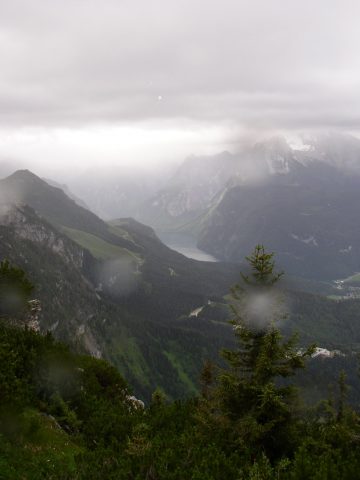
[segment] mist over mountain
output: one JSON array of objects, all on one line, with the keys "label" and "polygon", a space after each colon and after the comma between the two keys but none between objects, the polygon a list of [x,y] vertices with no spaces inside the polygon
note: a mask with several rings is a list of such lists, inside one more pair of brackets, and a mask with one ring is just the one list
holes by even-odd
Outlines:
[{"label": "mist over mountain", "polygon": [[[185,251],[196,246],[206,253],[223,261],[240,262],[255,243],[264,243],[277,253],[281,267],[293,275],[328,280],[345,278],[360,270],[358,262],[359,231],[357,225],[357,209],[360,187],[360,141],[355,137],[334,132],[333,133],[293,135],[256,141],[247,139],[235,154],[225,151],[216,155],[188,157],[179,167],[171,166],[146,170],[119,167],[91,169],[76,177],[70,177],[70,189],[54,178],[47,181],[61,189],[57,192],[61,206],[51,217],[65,228],[88,231],[88,222],[106,242],[111,236],[99,219],[88,212],[83,216],[89,219],[82,227],[79,223],[82,217],[73,213],[63,214],[70,207],[68,194],[81,206],[89,208],[105,220],[123,217],[132,217],[153,227],[170,244]],[[10,183],[9,196],[19,201],[24,194],[34,207],[46,215],[50,204],[34,193],[39,186],[35,177],[23,187],[22,178],[11,178],[2,184],[0,195],[5,196]]]},{"label": "mist over mountain", "polygon": [[[18,174],[1,183],[1,195],[20,202],[25,199],[37,210],[46,216],[51,212],[51,218],[63,228],[83,231],[91,234],[95,231],[104,240],[125,246],[126,240],[113,237],[104,222],[87,210],[87,207],[104,219],[132,217],[155,228],[163,238],[170,238],[174,245],[196,245],[203,251],[223,261],[240,262],[255,243],[264,243],[278,254],[280,265],[291,275],[327,280],[341,279],[354,274],[359,270],[359,229],[357,223],[357,207],[360,197],[360,141],[353,136],[335,133],[317,135],[307,134],[289,137],[273,137],[267,140],[255,142],[246,141],[237,153],[223,152],[217,155],[188,157],[178,168],[170,167],[163,171],[156,169],[150,171],[118,168],[91,170],[71,182],[71,191],[53,178],[48,182],[61,188],[56,190],[59,204],[56,208],[51,207],[53,200],[44,201],[47,184],[39,184],[37,178],[30,174],[26,181]],[[69,198],[64,191],[86,210],[82,215],[75,214]]]},{"label": "mist over mountain", "polygon": [[23,167],[22,163],[23,162],[12,159],[0,159],[0,179],[4,178],[10,175],[15,171]]},{"label": "mist over mountain", "polygon": [[0,0],[0,480],[360,480],[360,55],[360,3],[355,0],[273,0],[225,0],[221,3],[202,0],[90,0],[84,1]]},{"label": "mist over mountain", "polygon": [[[192,261],[170,250],[161,243],[152,229],[132,219],[122,219],[106,224],[109,232],[128,241],[127,248],[122,248],[105,235],[104,223],[71,200],[65,198],[63,191],[51,186],[28,171],[18,171],[2,183],[8,194],[7,202],[0,201],[0,256],[25,269],[36,286],[34,293],[41,303],[41,309],[35,320],[38,331],[21,325],[13,326],[8,319],[0,319],[0,346],[7,358],[2,364],[2,385],[8,385],[8,390],[3,390],[0,447],[4,452],[3,463],[8,471],[30,473],[34,480],[42,469],[48,469],[48,459],[57,463],[58,478],[77,469],[87,478],[89,471],[103,474],[107,467],[97,467],[99,460],[106,461],[124,440],[121,458],[132,457],[128,436],[147,430],[150,422],[155,421],[155,434],[160,437],[159,429],[166,429],[165,441],[168,448],[170,432],[178,442],[180,427],[189,424],[190,429],[186,444],[187,450],[206,400],[199,378],[204,376],[202,366],[216,360],[220,348],[234,349],[233,329],[228,324],[229,314],[226,296],[228,285],[236,281],[239,267]],[[356,406],[360,393],[357,378],[356,352],[360,343],[360,329],[358,324],[359,300],[338,302],[301,291],[286,291],[286,306],[291,316],[280,325],[287,338],[295,328],[299,333],[301,353],[309,341],[317,340],[321,346],[309,360],[307,371],[295,377],[296,386],[301,387],[302,398],[311,405],[325,398],[328,382],[345,370],[351,387],[349,401]],[[132,290],[125,292],[122,286],[125,264],[139,277]],[[254,297],[250,306],[250,315],[258,317],[269,302],[254,304]],[[41,213],[23,202],[38,202],[41,197],[49,205]],[[69,224],[77,217],[80,225],[88,225],[86,232],[62,226],[59,222]],[[17,188],[13,198],[22,198],[22,203],[8,202],[12,186]],[[8,418],[21,432],[6,429]],[[29,186],[36,188],[37,196],[29,196]],[[11,408],[4,401],[4,391],[11,402]],[[63,216],[59,216],[58,208],[66,208]],[[208,445],[209,435],[207,431],[204,445]],[[34,450],[27,456],[28,444]],[[115,461],[117,471],[123,466]],[[44,455],[39,458],[38,445]],[[216,480],[222,480],[223,470]],[[14,361],[17,369],[14,376]]]},{"label": "mist over mountain", "polygon": [[330,175],[328,187],[331,188],[331,181],[336,181],[336,175],[331,167],[337,168],[341,174],[351,175],[359,173],[360,163],[360,141],[354,136],[335,134],[313,136],[305,135],[298,137],[297,143],[293,143],[292,138],[276,137],[264,141],[254,142],[249,146],[249,141],[236,153],[224,152],[216,156],[199,157],[193,156],[184,161],[164,188],[153,197],[150,204],[142,213],[144,219],[148,218],[154,222],[160,221],[163,216],[171,226],[171,219],[177,223],[181,223],[181,217],[186,214],[195,216],[213,205],[214,201],[233,185],[258,185],[272,183],[312,183],[322,185]]},{"label": "mist over mountain", "polygon": [[[118,219],[107,223],[68,197],[62,189],[52,186],[27,170],[21,170],[0,181],[1,195],[0,254],[28,270],[38,285],[37,294],[44,306],[40,319],[41,331],[50,330],[56,337],[72,345],[75,349],[111,360],[132,382],[139,393],[147,398],[151,389],[160,384],[173,397],[196,391],[196,380],[202,362],[208,356],[213,359],[221,344],[231,344],[231,331],[227,325],[228,314],[223,298],[239,277],[239,265],[202,262],[189,259],[162,244],[152,229],[132,219]],[[311,331],[305,326],[313,314],[305,307],[317,301],[316,316],[324,310],[324,318],[334,315],[334,302],[297,292],[297,308],[291,312],[291,322],[284,326],[289,330],[294,322],[300,331],[303,339],[318,337],[324,346],[336,344],[336,340],[346,342],[355,304],[347,303],[341,311],[340,320],[332,320],[337,326],[328,332],[323,331],[318,320]],[[314,291],[324,288],[320,285],[304,284],[296,280],[287,288]],[[157,365],[153,374],[149,369],[148,364]],[[328,285],[327,292],[335,292],[334,288]]]},{"label": "mist over mountain", "polygon": [[138,217],[140,208],[168,179],[175,167],[171,165],[164,164],[161,168],[155,165],[152,169],[126,166],[122,167],[105,165],[100,168],[87,169],[80,175],[73,176],[68,179],[70,187],[79,197],[83,199],[93,212],[105,219],[110,219],[122,217]]},{"label": "mist over mountain", "polygon": [[[195,262],[169,249],[159,241],[152,229],[129,219],[118,220],[108,224],[72,200],[60,189],[50,185],[29,171],[22,170],[1,181],[0,255],[27,269],[37,283],[37,294],[44,306],[40,321],[41,331],[50,330],[55,337],[67,342],[80,352],[86,352],[109,359],[129,378],[142,396],[146,398],[158,384],[174,397],[183,395],[187,391],[196,391],[196,380],[203,358],[215,355],[221,337],[225,343],[231,340],[228,325],[190,317],[190,312],[212,300],[220,299],[237,277],[237,267]],[[158,364],[154,377],[149,369],[150,364]]]},{"label": "mist over mountain", "polygon": [[66,195],[73,200],[80,206],[89,210],[91,210],[90,209],[83,200],[72,193],[72,192],[66,184],[61,184],[52,179],[44,178],[44,181],[48,184],[55,187],[60,189],[63,190]]},{"label": "mist over mountain", "polygon": [[354,136],[335,134],[304,135],[295,142],[280,136],[245,147],[235,155],[227,152],[212,157],[193,157],[186,160],[167,184],[166,188],[162,189],[145,204],[140,214],[141,220],[161,231],[186,234],[197,240],[199,248],[222,260],[239,262],[254,245],[261,242],[278,253],[281,266],[290,273],[310,278],[334,279],[346,277],[355,273],[360,269],[359,252],[358,206],[360,198],[360,141]]}]

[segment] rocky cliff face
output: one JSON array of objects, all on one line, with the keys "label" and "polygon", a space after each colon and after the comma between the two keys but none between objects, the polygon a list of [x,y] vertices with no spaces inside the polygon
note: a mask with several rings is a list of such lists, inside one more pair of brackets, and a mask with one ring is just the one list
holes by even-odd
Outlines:
[{"label": "rocky cliff face", "polygon": [[227,152],[224,152],[218,155],[201,157],[190,157],[186,159],[166,185],[144,204],[139,216],[141,220],[153,226],[178,224],[187,221],[202,212],[211,205],[213,198],[224,186],[227,182],[236,172],[236,157]]},{"label": "rocky cliff face", "polygon": [[256,185],[266,182],[291,182],[293,177],[304,167],[301,162],[303,153],[295,152],[284,139],[276,137],[267,141],[244,147],[241,151],[235,154],[224,152],[218,155],[201,157],[189,157],[181,166],[164,189],[160,190],[156,195],[149,200],[141,213],[141,220],[155,227],[168,226],[179,226],[200,216],[209,209],[213,208],[220,198],[231,188],[238,185]]},{"label": "rocky cliff face", "polygon": [[31,208],[26,205],[0,205],[0,225],[10,227],[19,238],[35,243],[42,247],[50,250],[61,257],[67,263],[73,265],[76,269],[81,270],[84,266],[84,250],[74,243],[69,241],[67,238],[61,235],[46,222],[35,215]]},{"label": "rocky cliff face", "polygon": [[242,147],[236,154],[225,152],[217,155],[200,157],[194,156],[186,159],[165,187],[144,204],[140,217],[142,221],[157,228],[166,227],[181,227],[198,219],[209,210],[214,209],[220,197],[224,197],[227,191],[236,186],[257,186],[266,184],[291,185],[323,184],[335,180],[333,172],[335,167],[351,174],[360,172],[360,140],[349,136],[330,134],[303,138],[296,143],[281,137],[276,137]]},{"label": "rocky cliff face", "polygon": [[81,350],[86,351],[97,357],[102,356],[101,351],[94,332],[94,325],[99,314],[99,306],[96,292],[83,273],[86,263],[92,257],[80,247],[57,231],[44,220],[37,216],[31,208],[25,205],[1,205],[0,210],[0,257],[9,259],[23,268],[36,286],[35,296],[39,298],[43,307],[38,316],[40,332],[50,330],[54,335]]}]

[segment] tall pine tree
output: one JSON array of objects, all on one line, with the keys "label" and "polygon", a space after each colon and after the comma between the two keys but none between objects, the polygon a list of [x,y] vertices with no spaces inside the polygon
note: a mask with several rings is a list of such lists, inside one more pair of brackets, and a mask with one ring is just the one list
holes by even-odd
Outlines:
[{"label": "tall pine tree", "polygon": [[275,457],[286,450],[286,444],[293,436],[292,430],[295,424],[295,412],[296,389],[283,379],[295,374],[296,370],[304,367],[304,361],[314,350],[313,346],[302,352],[297,346],[297,339],[295,335],[288,339],[284,339],[279,330],[279,323],[285,320],[286,314],[278,284],[283,273],[276,273],[272,253],[267,253],[262,245],[258,245],[247,259],[250,269],[249,274],[241,274],[241,283],[233,287],[231,306],[233,317],[231,321],[238,346],[233,350],[222,350],[222,356],[229,367],[220,370],[215,391],[216,410],[224,422],[230,426],[229,431],[233,432],[232,442],[240,448],[254,452],[263,451],[270,457]]}]

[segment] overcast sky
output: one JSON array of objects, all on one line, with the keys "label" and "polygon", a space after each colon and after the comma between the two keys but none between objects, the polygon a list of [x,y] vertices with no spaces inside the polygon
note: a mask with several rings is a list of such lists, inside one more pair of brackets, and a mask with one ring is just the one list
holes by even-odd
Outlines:
[{"label": "overcast sky", "polygon": [[124,163],[174,159],[187,154],[217,151],[232,145],[245,132],[288,130],[336,129],[358,132],[360,123],[360,3],[356,0],[66,0],[0,0],[0,157],[40,160],[49,164],[112,162]]}]

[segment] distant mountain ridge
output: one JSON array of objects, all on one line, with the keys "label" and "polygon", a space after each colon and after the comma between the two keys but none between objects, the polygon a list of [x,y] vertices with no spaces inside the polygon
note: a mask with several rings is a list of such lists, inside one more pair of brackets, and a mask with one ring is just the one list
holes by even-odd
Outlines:
[{"label": "distant mountain ridge", "polygon": [[[0,258],[8,258],[25,269],[38,287],[37,294],[44,305],[41,323],[42,330],[50,329],[56,337],[80,349],[111,360],[135,386],[142,397],[147,398],[152,389],[161,386],[173,397],[196,391],[196,382],[202,362],[207,356],[216,356],[221,341],[228,342],[232,335],[227,325],[187,318],[193,309],[226,293],[237,276],[237,268],[196,262],[168,249],[156,236],[152,229],[128,218],[107,224],[66,196],[62,190],[51,186],[29,171],[19,171],[0,182]],[[157,365],[150,372],[149,365]]]},{"label": "distant mountain ridge", "polygon": [[[346,136],[341,147],[328,159],[328,151],[312,149],[302,152],[294,152],[286,163],[286,173],[282,175],[274,175],[264,182],[253,185],[240,183],[227,190],[221,200],[203,220],[198,238],[199,247],[220,259],[230,261],[238,261],[253,244],[262,242],[277,253],[280,265],[289,273],[303,276],[307,278],[328,279],[345,278],[360,270],[360,223],[358,206],[360,202],[360,175],[353,162],[354,158],[360,159],[360,141],[350,139],[353,154],[350,170],[345,158],[343,168],[339,169],[339,152],[345,151],[348,140]],[[354,154],[354,144],[357,148],[357,158]]]},{"label": "distant mountain ridge", "polygon": [[139,217],[142,221],[158,228],[180,228],[213,208],[219,197],[223,197],[228,190],[238,185],[261,185],[266,183],[287,184],[337,182],[338,168],[346,175],[360,174],[360,140],[347,135],[331,134],[303,138],[300,144],[294,144],[282,137],[274,137],[268,140],[244,146],[235,154],[224,152],[218,155],[199,157],[193,156],[185,160],[164,188],[145,203]]},{"label": "distant mountain ridge", "polygon": [[129,246],[129,242],[110,233],[107,224],[94,214],[85,208],[79,205],[72,199],[60,188],[52,186],[28,170],[19,170],[8,177],[0,181],[0,195],[7,203],[26,203],[43,216],[55,226],[68,228],[78,229],[91,234],[95,234],[104,240],[110,241],[124,247]]},{"label": "distant mountain ridge", "polygon": [[[132,219],[120,219],[106,223],[68,198],[62,190],[51,186],[29,171],[19,171],[0,182],[0,259],[6,258],[25,269],[37,287],[36,295],[44,305],[40,323],[42,331],[50,330],[57,338],[65,341],[81,352],[89,352],[96,356],[103,356],[116,365],[142,398],[149,399],[152,392],[158,385],[174,398],[195,392],[202,363],[207,359],[217,359],[219,349],[232,343],[233,335],[227,323],[228,313],[224,296],[238,279],[240,265],[198,262],[187,258],[162,244],[152,229]],[[324,347],[360,340],[360,331],[355,334],[352,324],[359,308],[356,302],[335,303],[319,297],[298,292],[292,295],[296,308],[288,325],[294,325],[299,329],[302,339],[320,338]]]},{"label": "distant mountain ridge", "polygon": [[197,238],[199,248],[223,261],[239,262],[256,243],[263,243],[278,254],[281,266],[289,273],[307,278],[334,279],[346,277],[360,270],[360,244],[358,210],[360,199],[360,140],[347,135],[331,134],[304,138],[300,144],[295,145],[283,138],[275,138],[246,147],[236,155],[225,152],[217,156],[188,159],[180,168],[167,189],[160,192],[152,200],[144,211],[143,221],[161,230],[187,233]]}]

